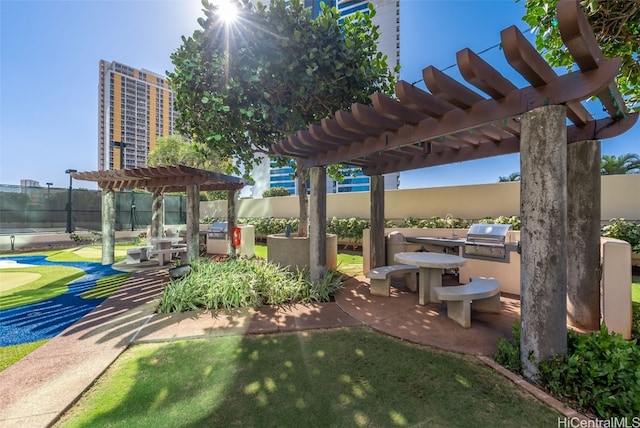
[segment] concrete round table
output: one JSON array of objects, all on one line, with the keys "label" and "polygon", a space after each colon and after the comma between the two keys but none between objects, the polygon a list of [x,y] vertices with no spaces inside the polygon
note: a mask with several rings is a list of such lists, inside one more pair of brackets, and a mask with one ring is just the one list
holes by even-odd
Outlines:
[{"label": "concrete round table", "polygon": [[395,262],[410,265],[414,265],[419,267],[419,304],[424,305],[428,303],[434,303],[439,301],[433,291],[435,287],[440,287],[442,284],[442,269],[456,268],[464,264],[467,260],[462,257],[448,254],[431,252],[403,252],[395,254],[394,258]]}]

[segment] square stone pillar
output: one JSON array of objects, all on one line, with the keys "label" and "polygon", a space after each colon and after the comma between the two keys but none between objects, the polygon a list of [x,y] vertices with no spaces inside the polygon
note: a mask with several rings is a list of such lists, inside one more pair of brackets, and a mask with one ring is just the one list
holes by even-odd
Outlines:
[{"label": "square stone pillar", "polygon": [[325,167],[312,167],[310,170],[310,213],[309,232],[310,258],[309,263],[311,281],[317,281],[325,276],[327,268],[326,217],[326,171]]},{"label": "square stone pillar", "polygon": [[227,229],[228,233],[227,242],[227,254],[231,256],[236,256],[238,248],[233,245],[232,232],[237,226],[237,200],[238,190],[227,190]]},{"label": "square stone pillar", "polygon": [[160,192],[154,192],[152,195],[152,204],[151,209],[152,213],[151,226],[151,235],[147,238],[161,238],[163,235],[164,222],[163,209],[163,194]]},{"label": "square stone pillar", "polygon": [[114,263],[115,255],[115,192],[111,189],[102,189],[102,258],[101,263],[104,265],[110,265]]},{"label": "square stone pillar", "polygon": [[186,219],[186,233],[187,255],[187,262],[191,262],[197,260],[199,257],[199,214],[200,198],[199,185],[195,184],[186,185],[187,200]]},{"label": "square stone pillar", "polygon": [[385,217],[385,205],[384,182],[384,176],[380,175],[375,175],[370,177],[370,208],[371,212],[370,243],[370,270],[385,265],[386,252],[385,251],[385,237],[384,233]]},{"label": "square stone pillar", "polygon": [[521,333],[520,350],[524,376],[533,379],[539,373],[535,364],[557,354],[567,354],[567,311],[566,306],[567,282],[567,169],[566,107],[553,105],[535,109],[522,115],[520,146],[521,182],[520,214],[522,223],[521,230]]},{"label": "square stone pillar", "polygon": [[601,205],[601,153],[600,142],[596,140],[587,140],[568,145],[567,172],[568,194],[568,247],[567,251],[568,261],[567,306],[569,323],[586,330],[598,330],[600,326],[600,280],[601,276],[600,237]]}]

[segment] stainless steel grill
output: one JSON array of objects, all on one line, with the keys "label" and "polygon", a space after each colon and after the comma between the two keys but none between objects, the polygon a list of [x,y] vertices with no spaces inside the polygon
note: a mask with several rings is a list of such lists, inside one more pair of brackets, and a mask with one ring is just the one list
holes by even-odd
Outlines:
[{"label": "stainless steel grill", "polygon": [[473,224],[469,229],[467,234],[466,241],[463,247],[463,257],[468,258],[502,262],[509,262],[509,252],[516,249],[509,246],[506,242],[507,234],[511,226],[507,224]]},{"label": "stainless steel grill", "polygon": [[208,233],[208,239],[226,239],[227,231],[227,222],[214,222],[209,226]]}]

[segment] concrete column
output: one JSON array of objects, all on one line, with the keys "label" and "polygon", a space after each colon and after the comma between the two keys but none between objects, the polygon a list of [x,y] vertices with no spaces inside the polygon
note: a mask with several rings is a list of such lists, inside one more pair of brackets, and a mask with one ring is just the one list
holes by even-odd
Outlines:
[{"label": "concrete column", "polygon": [[197,260],[199,257],[199,206],[200,204],[199,185],[195,184],[186,185],[187,200],[186,205],[186,232],[187,254],[187,261],[190,262]]},{"label": "concrete column", "polygon": [[521,359],[524,377],[533,378],[538,374],[536,363],[556,354],[566,354],[567,347],[566,306],[567,274],[567,166],[566,107],[553,105],[535,109],[522,115],[520,147],[521,183],[520,213],[522,222],[521,239]]},{"label": "concrete column", "polygon": [[227,254],[233,256],[237,255],[237,248],[233,245],[231,237],[232,232],[237,225],[237,198],[238,190],[228,190],[227,217],[228,233],[227,250]]},{"label": "concrete column", "polygon": [[370,207],[371,213],[370,242],[370,270],[385,265],[385,238],[384,234],[385,212],[384,177],[381,175],[375,175],[370,177]]},{"label": "concrete column", "polygon": [[115,192],[111,189],[102,189],[102,259],[101,261],[103,265],[110,265],[114,263],[115,249]]},{"label": "concrete column", "polygon": [[600,256],[601,180],[601,153],[600,142],[596,140],[578,142],[568,145],[567,160],[567,177],[568,195],[567,208],[568,230],[568,262],[567,307],[569,323],[584,329],[598,330],[600,325],[600,279],[601,275]]},{"label": "concrete column", "polygon": [[310,265],[310,276],[312,281],[317,281],[324,277],[327,269],[327,262],[326,221],[326,171],[325,167],[312,167],[310,171],[310,210],[309,234],[310,256],[309,267]]},{"label": "concrete column", "polygon": [[162,193],[158,192],[154,192],[152,196],[152,207],[151,234],[150,238],[158,238],[162,237],[163,233],[164,222],[163,213],[163,197]]}]

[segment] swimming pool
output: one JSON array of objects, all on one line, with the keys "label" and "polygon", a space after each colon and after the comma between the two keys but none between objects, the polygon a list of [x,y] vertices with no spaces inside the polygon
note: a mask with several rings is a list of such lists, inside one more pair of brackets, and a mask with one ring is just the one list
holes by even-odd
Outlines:
[{"label": "swimming pool", "polygon": [[47,261],[45,255],[34,256],[0,257],[0,261],[16,263],[15,267],[19,268],[23,265],[34,265],[39,266],[54,265],[78,268],[84,271],[85,275],[68,284],[68,291],[51,299],[6,309],[0,311],[0,346],[8,346],[33,342],[54,337],[88,313],[105,300],[107,296],[96,298],[84,298],[82,294],[95,288],[98,280],[114,275],[125,273],[114,269],[109,265],[93,262],[73,262]]}]

